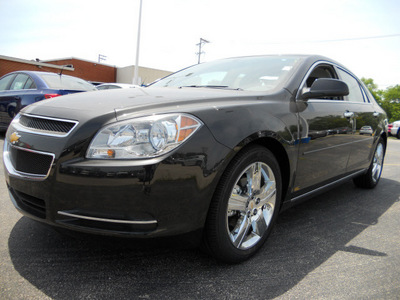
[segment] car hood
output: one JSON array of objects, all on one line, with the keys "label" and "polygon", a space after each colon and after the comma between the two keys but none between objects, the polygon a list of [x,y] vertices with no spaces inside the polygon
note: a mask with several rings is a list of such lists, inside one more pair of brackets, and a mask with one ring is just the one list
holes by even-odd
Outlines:
[{"label": "car hood", "polygon": [[38,102],[25,108],[22,112],[37,115],[80,120],[93,118],[103,115],[110,115],[120,120],[137,115],[147,115],[155,113],[186,111],[194,107],[206,107],[217,102],[222,103],[236,99],[254,98],[258,93],[233,90],[229,90],[198,88],[137,88],[133,89],[122,89],[98,91],[80,93],[68,95]]}]

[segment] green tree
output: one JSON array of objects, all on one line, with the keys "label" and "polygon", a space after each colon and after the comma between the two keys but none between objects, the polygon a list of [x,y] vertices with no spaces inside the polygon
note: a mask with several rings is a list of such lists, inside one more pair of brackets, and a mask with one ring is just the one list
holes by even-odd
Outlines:
[{"label": "green tree", "polygon": [[380,106],[386,111],[388,117],[389,123],[400,120],[400,85],[390,87],[385,90],[379,90],[377,84],[375,84],[373,79],[369,78],[361,78],[362,81],[372,94],[375,98]]},{"label": "green tree", "polygon": [[382,96],[383,100],[381,104],[382,108],[386,111],[390,123],[395,121],[400,120],[400,85],[395,85],[397,86],[390,87],[383,91]]},{"label": "green tree", "polygon": [[365,85],[377,101],[380,102],[382,98],[382,91],[378,89],[378,85],[373,82],[375,81],[371,78],[364,78],[365,77],[361,78],[361,80]]}]

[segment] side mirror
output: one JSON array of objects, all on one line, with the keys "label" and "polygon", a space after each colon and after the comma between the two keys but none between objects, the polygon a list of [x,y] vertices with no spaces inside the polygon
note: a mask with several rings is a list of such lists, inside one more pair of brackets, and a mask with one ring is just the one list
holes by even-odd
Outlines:
[{"label": "side mirror", "polygon": [[349,89],[346,83],[342,81],[336,79],[326,78],[319,78],[314,81],[309,91],[304,93],[299,97],[303,100],[307,100],[311,98],[332,97],[340,97],[345,96],[349,94]]}]

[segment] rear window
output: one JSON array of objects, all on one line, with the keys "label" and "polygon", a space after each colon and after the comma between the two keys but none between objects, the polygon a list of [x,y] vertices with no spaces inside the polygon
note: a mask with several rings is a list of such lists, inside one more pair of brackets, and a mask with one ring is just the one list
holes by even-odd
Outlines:
[{"label": "rear window", "polygon": [[88,91],[95,90],[95,87],[91,84],[82,79],[70,76],[62,75],[61,76],[56,74],[52,75],[53,74],[41,74],[40,77],[45,81],[49,88],[53,89],[68,90]]},{"label": "rear window", "polygon": [[15,76],[15,74],[10,74],[12,75],[8,75],[0,79],[0,91],[6,90],[8,87],[10,83],[13,79]]}]

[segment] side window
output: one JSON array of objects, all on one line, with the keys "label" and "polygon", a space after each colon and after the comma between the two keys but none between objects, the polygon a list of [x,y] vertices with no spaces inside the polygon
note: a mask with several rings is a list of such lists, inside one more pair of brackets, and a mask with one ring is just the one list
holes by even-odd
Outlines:
[{"label": "side window", "polygon": [[23,89],[36,89],[36,86],[34,82],[31,77],[29,77],[24,86]]},{"label": "side window", "polygon": [[9,75],[4,77],[0,80],[0,91],[3,91],[7,89],[10,83],[13,79],[15,76],[15,74],[11,74],[13,75]]},{"label": "side window", "polygon": [[367,87],[363,84],[361,84],[362,88],[363,91],[365,96],[366,102],[368,101],[370,103],[374,101],[374,100],[376,101],[375,97],[372,94]]},{"label": "side window", "polygon": [[353,76],[341,69],[338,69],[338,73],[340,77],[340,79],[346,83],[348,85],[349,89],[349,95],[344,97],[345,102],[346,101],[355,102],[364,102],[364,97],[362,91],[361,93],[361,88],[358,82]]},{"label": "side window", "polygon": [[316,79],[321,78],[336,78],[335,73],[332,67],[328,65],[320,65],[315,68],[308,77],[306,81],[306,87],[309,88],[310,88],[312,84]]},{"label": "side window", "polygon": [[366,102],[370,103],[370,101],[369,97],[366,93],[365,89],[362,87],[361,88],[362,93],[364,100],[364,102]]},{"label": "side window", "polygon": [[18,90],[23,89],[26,83],[29,78],[29,76],[25,74],[18,74],[15,78],[13,82],[10,87],[10,90]]},{"label": "side window", "polygon": [[[331,78],[336,79],[338,78],[333,66],[326,64],[321,64],[314,68],[310,74],[307,78],[302,88],[303,92],[305,92],[309,91],[314,81],[320,78]],[[343,100],[342,97],[338,98],[338,97],[326,97],[322,98],[318,98],[320,99],[339,100]]]}]

